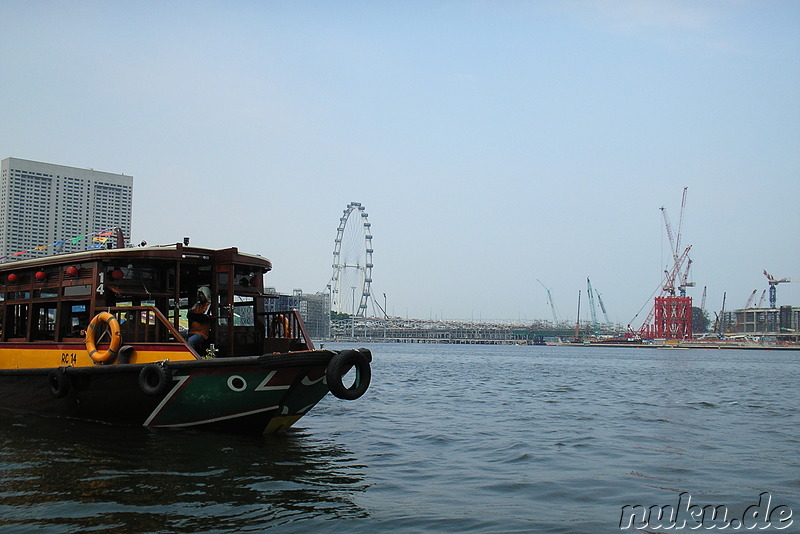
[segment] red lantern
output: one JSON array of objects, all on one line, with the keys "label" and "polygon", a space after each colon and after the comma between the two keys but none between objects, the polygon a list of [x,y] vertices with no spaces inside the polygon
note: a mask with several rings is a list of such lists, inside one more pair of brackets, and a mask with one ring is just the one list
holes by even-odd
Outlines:
[{"label": "red lantern", "polygon": [[79,271],[78,267],[71,266],[66,269],[65,273],[67,276],[74,277],[78,275]]},{"label": "red lantern", "polygon": [[114,269],[110,274],[112,279],[117,280],[121,279],[125,276],[124,275],[123,271],[119,269]]},{"label": "red lantern", "polygon": [[14,273],[10,273],[7,278],[8,282],[12,282],[13,283],[18,281],[19,279],[18,275]]},{"label": "red lantern", "polygon": [[39,271],[35,273],[35,279],[38,281],[45,281],[47,278],[47,273],[46,273],[42,271]]}]

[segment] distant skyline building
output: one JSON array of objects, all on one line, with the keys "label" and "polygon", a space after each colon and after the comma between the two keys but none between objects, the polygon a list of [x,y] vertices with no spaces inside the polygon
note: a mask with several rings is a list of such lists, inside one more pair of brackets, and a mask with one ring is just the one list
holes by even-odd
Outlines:
[{"label": "distant skyline building", "polygon": [[124,175],[9,157],[0,161],[0,262],[28,259],[66,252],[80,251],[104,245],[105,239],[101,234],[119,227],[125,237],[130,237],[132,207],[133,177]]},{"label": "distant skyline building", "polygon": [[267,287],[264,292],[275,297],[266,300],[266,311],[294,310],[299,312],[309,336],[315,340],[327,340],[330,336],[330,316],[331,306],[329,292],[320,292],[313,294],[306,294],[300,289],[294,289],[292,294],[279,294],[274,287]]}]

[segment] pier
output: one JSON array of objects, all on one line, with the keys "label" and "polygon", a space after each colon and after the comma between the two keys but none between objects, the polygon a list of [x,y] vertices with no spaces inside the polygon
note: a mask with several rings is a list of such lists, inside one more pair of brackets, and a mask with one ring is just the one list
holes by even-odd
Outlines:
[{"label": "pier", "polygon": [[574,327],[539,321],[532,323],[486,323],[390,318],[348,318],[331,322],[330,341],[346,341],[408,343],[484,344],[541,344],[548,340],[574,337]]}]

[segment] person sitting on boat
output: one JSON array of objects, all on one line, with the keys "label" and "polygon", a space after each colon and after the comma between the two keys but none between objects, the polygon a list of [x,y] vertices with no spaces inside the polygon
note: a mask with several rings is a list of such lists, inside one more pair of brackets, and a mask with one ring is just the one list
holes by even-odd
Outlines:
[{"label": "person sitting on boat", "polygon": [[189,324],[189,331],[187,341],[189,345],[199,354],[204,350],[209,336],[211,326],[210,309],[210,300],[211,296],[210,289],[206,286],[201,286],[198,290],[197,297],[198,301],[187,313],[187,317]]}]

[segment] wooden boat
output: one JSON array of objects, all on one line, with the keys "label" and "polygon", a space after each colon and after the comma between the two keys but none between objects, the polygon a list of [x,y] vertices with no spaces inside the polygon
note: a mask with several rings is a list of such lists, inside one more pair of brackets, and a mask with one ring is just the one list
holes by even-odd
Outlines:
[{"label": "wooden boat", "polygon": [[[264,293],[263,275],[273,267],[267,258],[241,253],[235,248],[216,250],[177,245],[94,250],[0,264],[0,409],[120,424],[175,428],[186,427],[247,433],[285,432],[329,392],[339,398],[352,400],[361,396],[369,386],[371,354],[367,349],[337,351],[316,350],[297,311],[274,309],[276,297]],[[187,311],[201,287],[210,288],[209,333],[204,350],[196,351],[186,340]]]}]

